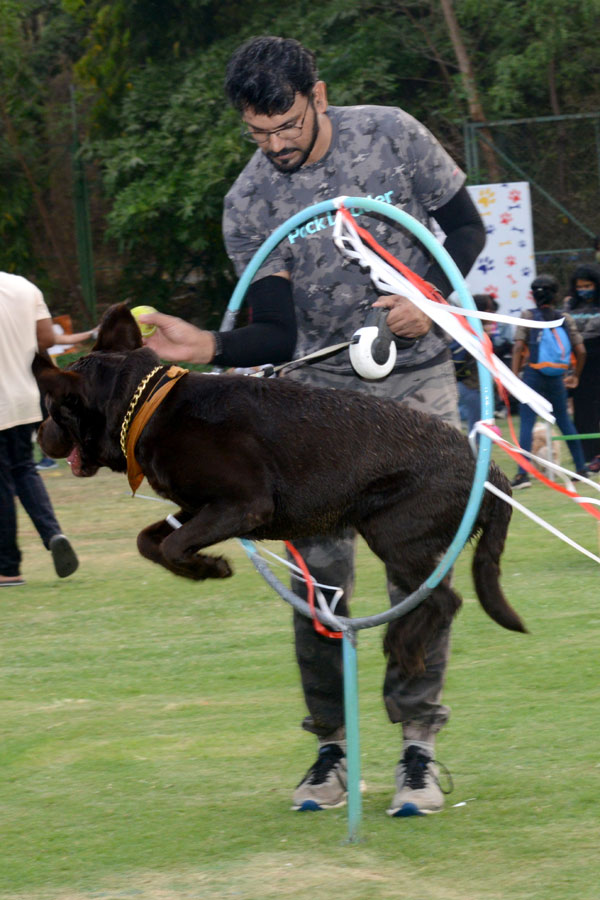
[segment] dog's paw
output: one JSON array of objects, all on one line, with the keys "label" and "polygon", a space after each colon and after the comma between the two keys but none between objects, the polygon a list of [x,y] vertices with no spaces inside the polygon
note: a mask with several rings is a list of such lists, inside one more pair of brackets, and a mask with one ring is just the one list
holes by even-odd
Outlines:
[{"label": "dog's paw", "polygon": [[213,568],[214,574],[209,574],[204,577],[223,578],[227,578],[233,576],[233,570],[225,557],[205,557],[213,563]]},{"label": "dog's paw", "polygon": [[184,574],[188,577],[195,580],[214,579],[221,579],[233,576],[233,570],[225,557],[215,557],[198,553],[193,557],[193,561],[188,561],[185,566],[186,570]]},{"label": "dog's paw", "polygon": [[191,558],[177,559],[167,559],[163,556],[158,562],[175,575],[197,581],[208,579],[218,579],[230,577],[234,572],[225,557],[215,557],[203,555],[198,553]]}]

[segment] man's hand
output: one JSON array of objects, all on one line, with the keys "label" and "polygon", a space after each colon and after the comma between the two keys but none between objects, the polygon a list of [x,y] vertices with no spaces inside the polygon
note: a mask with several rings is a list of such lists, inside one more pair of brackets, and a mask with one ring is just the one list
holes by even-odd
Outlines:
[{"label": "man's hand", "polygon": [[394,334],[404,337],[416,339],[425,335],[430,329],[432,320],[407,298],[400,295],[389,295],[381,297],[372,305],[376,308],[386,308],[390,309],[386,321],[388,326]]},{"label": "man's hand", "polygon": [[564,376],[563,381],[565,388],[569,389],[573,389],[578,387],[579,381],[579,377],[573,373],[568,375]]},{"label": "man's hand", "polygon": [[215,354],[215,338],[211,332],[202,330],[191,324],[179,318],[156,312],[139,316],[139,321],[145,324],[155,325],[157,329],[153,334],[144,339],[144,343],[157,353],[161,358],[173,362],[185,362],[199,364],[207,364],[211,362]]}]

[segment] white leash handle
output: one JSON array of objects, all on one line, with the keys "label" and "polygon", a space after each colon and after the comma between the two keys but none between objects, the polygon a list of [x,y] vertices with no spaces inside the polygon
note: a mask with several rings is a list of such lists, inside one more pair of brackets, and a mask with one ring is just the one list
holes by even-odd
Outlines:
[{"label": "white leash handle", "polygon": [[388,310],[384,308],[376,308],[370,310],[363,326],[354,333],[349,348],[350,361],[354,369],[359,376],[369,380],[375,380],[383,378],[390,374],[396,362],[397,352],[394,336],[386,322]]}]

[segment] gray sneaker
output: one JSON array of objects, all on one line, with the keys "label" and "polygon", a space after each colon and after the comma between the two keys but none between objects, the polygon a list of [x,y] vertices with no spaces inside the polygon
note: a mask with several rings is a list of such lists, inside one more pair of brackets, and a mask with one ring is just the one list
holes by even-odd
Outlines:
[{"label": "gray sneaker", "polygon": [[320,745],[317,759],[308,771],[294,792],[292,809],[300,811],[315,811],[343,806],[346,802],[347,792],[347,767],[345,753],[336,742]]},{"label": "gray sneaker", "polygon": [[444,803],[444,793],[448,793],[453,789],[449,773],[445,770],[450,782],[450,789],[444,792],[440,786],[438,765],[425,750],[413,744],[407,746],[396,768],[396,791],[390,807],[387,811],[388,815],[395,817],[405,817],[435,813],[442,810]]},{"label": "gray sneaker", "polygon": [[57,575],[62,578],[67,577],[77,570],[79,564],[78,559],[67,537],[62,534],[56,534],[50,540],[49,547]]}]

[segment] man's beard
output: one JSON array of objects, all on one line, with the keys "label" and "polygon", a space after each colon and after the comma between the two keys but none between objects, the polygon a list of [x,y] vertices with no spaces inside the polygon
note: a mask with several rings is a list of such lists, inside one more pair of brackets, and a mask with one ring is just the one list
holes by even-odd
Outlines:
[{"label": "man's beard", "polygon": [[304,164],[311,154],[316,142],[319,132],[318,117],[315,110],[313,129],[310,141],[306,150],[300,151],[294,148],[295,153],[300,152],[301,154],[298,162],[289,166],[284,163],[280,165],[277,160],[279,156],[290,151],[284,150],[277,153],[269,153],[265,154],[267,158],[276,169],[283,174],[290,175],[298,171]]}]

